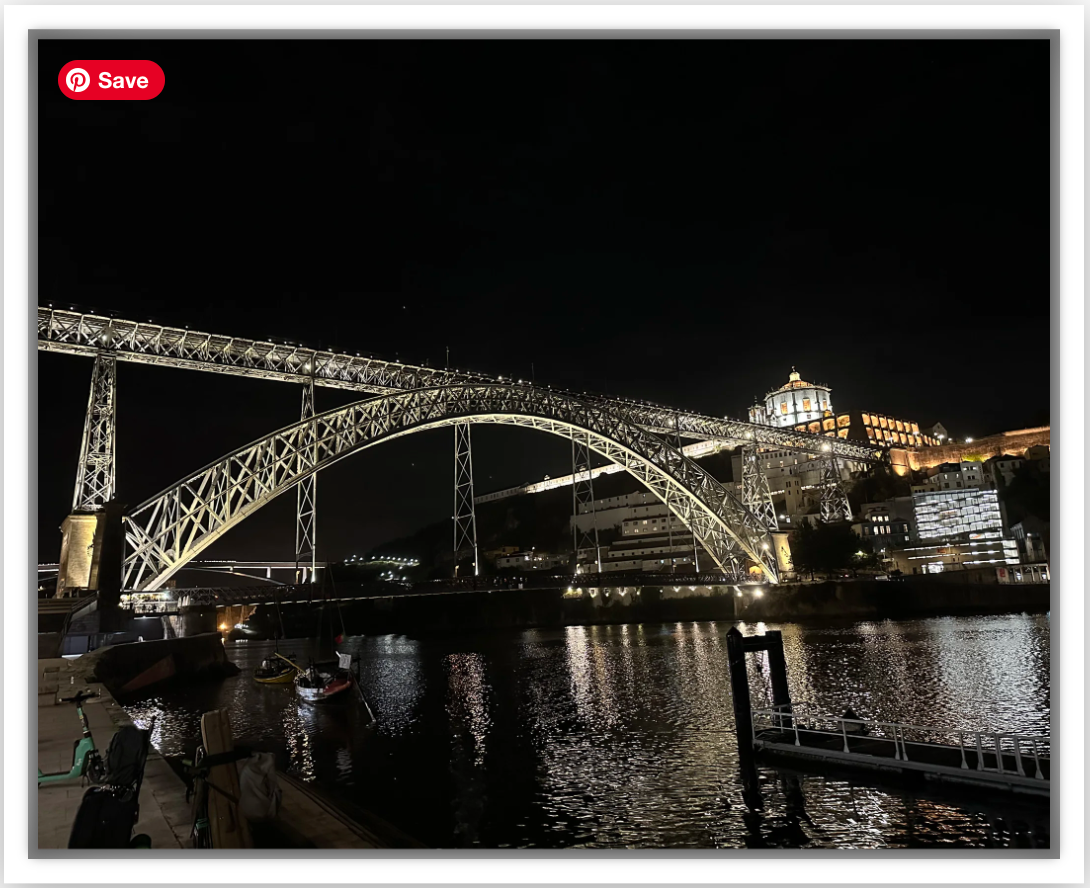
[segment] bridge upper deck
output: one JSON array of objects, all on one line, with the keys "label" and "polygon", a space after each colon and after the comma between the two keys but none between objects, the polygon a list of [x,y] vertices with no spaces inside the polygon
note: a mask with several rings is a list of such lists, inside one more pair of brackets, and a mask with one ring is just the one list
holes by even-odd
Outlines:
[{"label": "bridge upper deck", "polygon": [[[469,371],[435,369],[328,350],[312,349],[297,343],[254,340],[55,308],[38,306],[38,349],[92,357],[102,351],[111,351],[119,360],[297,383],[313,378],[315,385],[378,395],[433,386],[473,383],[528,384],[521,380],[490,376]],[[866,444],[694,413],[647,402],[571,392],[573,396],[621,409],[629,421],[658,434],[677,433],[684,438],[735,445],[748,443],[814,453],[832,453],[839,458],[868,463],[878,461],[881,451]],[[560,391],[544,385],[537,387]]]}]

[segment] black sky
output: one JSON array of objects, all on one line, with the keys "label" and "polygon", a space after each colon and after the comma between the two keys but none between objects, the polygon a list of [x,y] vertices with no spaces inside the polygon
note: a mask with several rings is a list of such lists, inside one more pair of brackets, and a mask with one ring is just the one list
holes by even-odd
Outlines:
[{"label": "black sky", "polygon": [[[39,48],[39,300],[250,337],[274,337],[442,367],[448,345],[453,366],[545,381],[736,417],[796,365],[805,378],[830,384],[836,409],[873,409],[975,436],[1032,422],[1048,404],[1049,308],[1049,46],[1040,41],[340,41],[42,42]],[[124,364],[119,377],[119,497],[132,505],[225,452],[298,418],[299,394],[284,385]],[[321,556],[337,559],[446,516],[452,499],[451,432],[419,435],[350,459],[319,477]],[[69,507],[90,370],[89,360],[39,354],[39,550],[42,559],[56,558],[58,525]],[[164,93],[150,102],[76,102],[61,95],[55,77],[66,61],[88,57],[151,58],[167,73]],[[561,443],[510,430],[475,431],[478,492],[562,472],[570,455]],[[289,557],[295,497],[284,497],[231,533],[214,552],[226,557]],[[321,389],[317,407],[327,410],[351,397]]]}]

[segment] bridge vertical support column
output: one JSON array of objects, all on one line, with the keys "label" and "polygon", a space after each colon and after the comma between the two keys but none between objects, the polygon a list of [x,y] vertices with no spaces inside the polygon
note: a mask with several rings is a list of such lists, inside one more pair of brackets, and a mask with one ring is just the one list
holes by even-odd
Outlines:
[{"label": "bridge vertical support column", "polygon": [[101,352],[95,358],[73,501],[73,512],[96,512],[102,510],[106,502],[113,499],[116,485],[115,442],[116,410],[116,357],[112,354]]},{"label": "bridge vertical support column", "polygon": [[851,508],[846,494],[841,485],[838,458],[830,451],[826,451],[821,458],[821,488],[820,515],[822,523],[830,523],[842,521],[850,521],[852,517]]},{"label": "bridge vertical support column", "polygon": [[748,509],[773,533],[779,530],[772,498],[767,478],[763,470],[756,445],[745,445],[742,449],[742,473],[741,484],[742,504]]},{"label": "bridge vertical support column", "polygon": [[[675,413],[672,423],[673,432],[668,441],[684,457],[683,445],[680,433],[680,416]],[[698,575],[700,571],[699,562],[699,552],[700,546],[694,529],[690,528],[691,534],[691,542],[693,554],[693,573]],[[666,501],[668,526],[673,516],[670,497]],[[672,547],[672,535],[670,544]]]},{"label": "bridge vertical support column", "polygon": [[479,576],[478,544],[476,530],[473,479],[471,433],[469,423],[458,423],[454,425],[455,439],[455,492],[454,535],[455,576],[457,573],[459,560],[464,553],[470,553],[472,557],[474,576]]},{"label": "bridge vertical support column", "polygon": [[[302,480],[297,486],[296,561],[296,583],[316,582],[316,473]],[[312,376],[303,386],[302,396],[301,419],[306,420],[314,417],[314,381]],[[304,442],[305,449],[309,451],[306,457],[312,465],[317,463],[317,431],[312,423]]]},{"label": "bridge vertical support column", "polygon": [[[597,572],[601,574],[601,554],[596,516],[594,512],[594,497],[593,474],[590,459],[589,432],[581,439],[578,432],[573,430],[572,437],[572,479],[573,502],[572,523],[574,572],[579,573],[579,553],[581,549],[593,548]],[[578,520],[580,506],[584,506],[591,523],[589,530],[581,530]]]},{"label": "bridge vertical support column", "polygon": [[62,540],[56,596],[61,597],[75,590],[97,591],[105,505],[114,498],[116,482],[115,443],[116,415],[116,357],[110,352],[99,352],[95,357],[74,492],[72,512],[61,525]]}]

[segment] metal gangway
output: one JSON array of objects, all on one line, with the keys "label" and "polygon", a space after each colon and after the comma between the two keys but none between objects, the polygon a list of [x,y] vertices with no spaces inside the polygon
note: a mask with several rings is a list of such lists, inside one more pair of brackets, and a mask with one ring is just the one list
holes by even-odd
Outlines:
[{"label": "metal gangway", "polygon": [[948,730],[904,723],[830,715],[809,703],[787,703],[752,710],[751,733],[752,748],[764,759],[801,760],[854,769],[915,774],[931,781],[972,785],[1040,797],[1050,796],[1050,737],[977,730]]}]

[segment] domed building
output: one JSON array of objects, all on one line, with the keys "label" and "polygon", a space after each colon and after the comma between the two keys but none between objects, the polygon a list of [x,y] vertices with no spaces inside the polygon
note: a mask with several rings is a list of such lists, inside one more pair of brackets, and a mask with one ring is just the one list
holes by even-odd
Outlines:
[{"label": "domed building", "polygon": [[781,428],[791,428],[827,417],[833,416],[830,388],[826,385],[804,381],[793,366],[788,382],[783,386],[766,394],[763,406],[756,402],[749,412],[751,422]]}]

